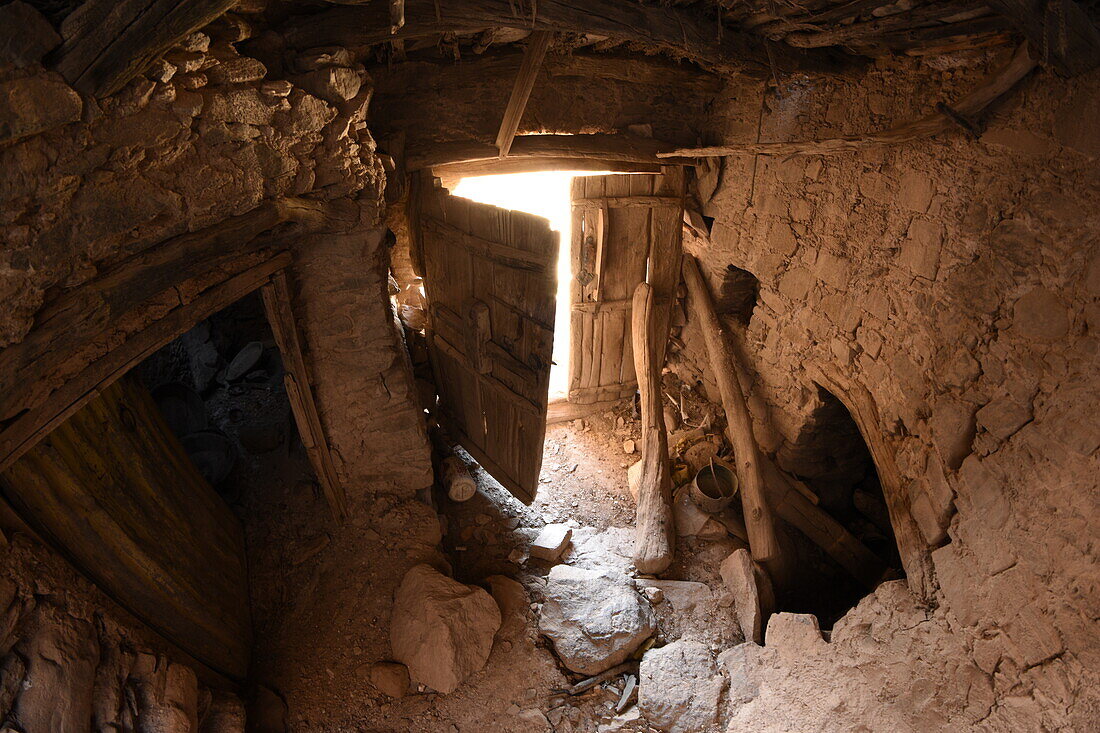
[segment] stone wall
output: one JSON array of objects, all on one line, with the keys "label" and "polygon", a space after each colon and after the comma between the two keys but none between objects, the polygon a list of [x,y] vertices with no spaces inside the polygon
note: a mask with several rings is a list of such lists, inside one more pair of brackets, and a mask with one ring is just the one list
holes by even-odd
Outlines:
[{"label": "stone wall", "polygon": [[[325,234],[297,242],[300,311],[308,314],[302,326],[313,361],[322,418],[341,459],[341,475],[363,492],[379,480],[412,492],[430,483],[426,436],[413,404],[406,405],[407,359],[394,326],[385,285],[388,257],[378,238],[385,176],[365,119],[372,92],[371,79],[345,50],[307,51],[264,63],[237,50],[247,45],[251,25],[229,15],[190,36],[117,94],[102,100],[80,95],[38,62],[61,39],[32,8],[17,2],[4,10],[29,15],[36,23],[21,20],[26,34],[37,33],[35,43],[18,43],[5,36],[19,31],[5,24],[0,63],[0,275],[0,349],[22,340],[33,326],[35,314],[63,290],[77,287],[111,266],[178,234],[208,228],[270,200],[291,196],[331,202]],[[379,450],[389,430],[402,451]]]},{"label": "stone wall", "polygon": [[[746,380],[759,443],[781,462],[820,403],[815,385],[826,379],[868,394],[878,418],[860,425],[897,465],[899,487],[918,528],[919,548],[934,570],[927,599],[917,599],[897,583],[883,588],[837,624],[831,650],[803,659],[772,657],[772,666],[746,665],[746,692],[734,722],[826,730],[955,728],[982,722],[996,729],[1086,728],[1100,713],[1097,697],[1099,572],[1093,539],[1097,534],[1098,334],[1100,327],[1100,149],[1095,132],[1100,105],[1100,74],[1067,81],[1042,73],[1027,79],[995,112],[977,141],[955,131],[928,141],[830,156],[728,157],[719,172],[701,175],[697,185],[705,215],[715,217],[709,239],[686,240],[716,288],[729,265],[749,271],[760,280],[759,298],[747,328],[730,318],[730,330],[749,368]],[[715,143],[812,139],[879,129],[927,113],[938,99],[954,99],[1007,57],[1003,52],[989,58],[945,57],[933,62],[881,62],[860,79],[822,81],[784,80],[780,96],[745,83],[732,82],[717,104],[711,134]],[[700,336],[689,321],[674,368],[716,398]],[[820,698],[823,679],[836,691]]]}]

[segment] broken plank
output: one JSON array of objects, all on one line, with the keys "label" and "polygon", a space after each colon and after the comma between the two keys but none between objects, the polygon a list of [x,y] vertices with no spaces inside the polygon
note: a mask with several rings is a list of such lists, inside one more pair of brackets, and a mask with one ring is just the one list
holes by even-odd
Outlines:
[{"label": "broken plank", "polygon": [[286,369],[285,384],[297,426],[334,518],[341,521],[346,515],[346,497],[334,465],[329,444],[317,408],[292,307],[290,292],[285,272],[280,271],[272,275],[271,280],[261,288],[265,310]]}]

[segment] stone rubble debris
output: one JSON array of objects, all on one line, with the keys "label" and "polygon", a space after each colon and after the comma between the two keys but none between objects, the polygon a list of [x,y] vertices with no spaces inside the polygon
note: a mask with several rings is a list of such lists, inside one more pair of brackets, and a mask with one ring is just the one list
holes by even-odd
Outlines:
[{"label": "stone rubble debris", "polygon": [[572,536],[572,529],[564,524],[546,524],[530,546],[529,552],[531,557],[552,562],[558,561],[570,543]]},{"label": "stone rubble debris", "polygon": [[639,708],[651,726],[668,733],[695,733],[706,729],[717,721],[721,697],[726,684],[724,677],[720,674],[709,649],[698,641],[680,640],[646,652],[640,664]]}]

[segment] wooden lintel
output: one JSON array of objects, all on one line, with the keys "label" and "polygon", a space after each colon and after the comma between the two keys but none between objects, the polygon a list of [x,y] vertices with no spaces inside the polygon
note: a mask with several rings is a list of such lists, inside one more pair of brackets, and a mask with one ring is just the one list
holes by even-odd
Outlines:
[{"label": "wooden lintel", "polygon": [[347,512],[346,496],[333,463],[331,451],[316,405],[297,327],[293,312],[290,293],[285,272],[279,270],[261,290],[266,314],[282,356],[286,371],[285,384],[294,417],[309,458],[323,490],[333,516],[338,521],[344,520]]},{"label": "wooden lintel", "polygon": [[496,144],[500,157],[507,157],[534,85],[553,34],[549,31],[534,31],[528,37],[523,59],[509,98],[496,139]]},{"label": "wooden lintel", "polygon": [[[583,160],[592,163],[606,161],[610,166],[625,163],[641,163],[647,165],[679,165],[693,163],[691,158],[669,156],[658,159],[658,154],[673,151],[673,145],[650,138],[613,134],[550,134],[546,135],[522,135],[514,138],[509,154],[509,159],[527,159],[533,161],[564,159]],[[472,140],[435,144],[430,147],[410,148],[405,165],[412,171],[452,164],[466,164],[497,159],[498,151],[495,145]]]}]

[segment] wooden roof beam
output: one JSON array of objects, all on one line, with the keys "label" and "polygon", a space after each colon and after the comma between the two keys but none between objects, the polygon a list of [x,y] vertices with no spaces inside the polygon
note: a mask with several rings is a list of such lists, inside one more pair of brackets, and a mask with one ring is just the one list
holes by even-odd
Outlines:
[{"label": "wooden roof beam", "polygon": [[776,71],[837,72],[847,66],[838,55],[826,50],[798,49],[730,28],[720,29],[715,19],[685,8],[625,3],[618,0],[539,0],[536,13],[518,13],[510,0],[466,0],[462,2],[438,3],[433,0],[405,0],[405,25],[392,34],[388,6],[385,2],[336,7],[308,16],[291,17],[280,29],[290,48],[302,49],[330,45],[366,47],[395,40],[430,37],[447,32],[475,32],[499,26],[537,31],[592,33],[660,48],[709,68],[727,68],[758,77],[770,77]]},{"label": "wooden roof beam", "polygon": [[532,90],[553,34],[547,31],[535,31],[529,36],[527,45],[501,124],[496,140],[496,144],[500,157],[507,157]]},{"label": "wooden roof beam", "polygon": [[[673,150],[674,146],[654,139],[628,135],[608,134],[597,134],[551,135],[524,135],[515,137],[508,158],[524,158],[544,160],[548,163],[563,159],[606,162],[674,165],[693,162],[689,159],[674,157],[657,158],[658,154]],[[498,150],[495,145],[475,140],[441,143],[407,150],[406,166],[409,172],[439,166],[499,159]]]}]

